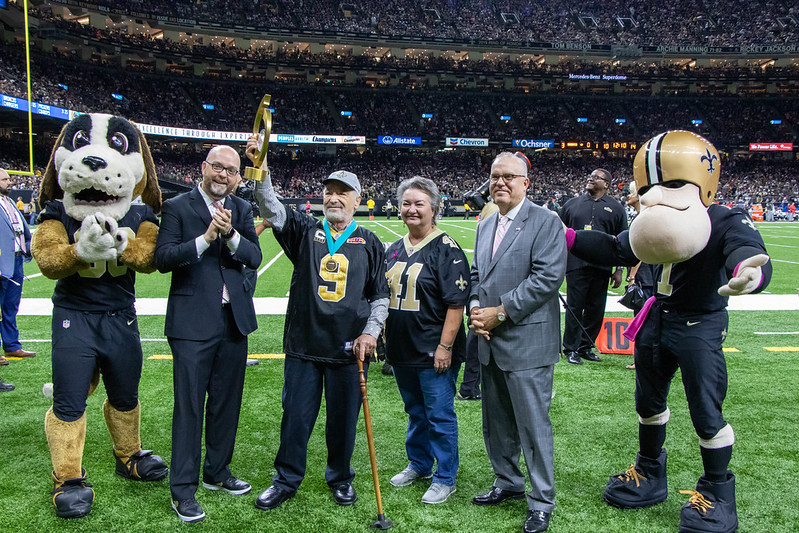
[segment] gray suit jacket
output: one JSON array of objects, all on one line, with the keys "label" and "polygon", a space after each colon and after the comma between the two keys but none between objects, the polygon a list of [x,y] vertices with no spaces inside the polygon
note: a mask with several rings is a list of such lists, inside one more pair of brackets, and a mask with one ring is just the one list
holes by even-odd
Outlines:
[{"label": "gray suit jacket", "polygon": [[478,299],[480,307],[504,306],[508,319],[493,330],[490,342],[479,336],[479,361],[486,366],[492,355],[498,367],[504,371],[515,371],[551,365],[557,362],[560,346],[560,310],[558,302],[558,291],[565,277],[567,250],[562,224],[556,214],[525,199],[522,208],[509,227],[494,257],[491,256],[499,215],[493,215],[481,222],[477,229],[474,259],[471,270],[471,300]]}]

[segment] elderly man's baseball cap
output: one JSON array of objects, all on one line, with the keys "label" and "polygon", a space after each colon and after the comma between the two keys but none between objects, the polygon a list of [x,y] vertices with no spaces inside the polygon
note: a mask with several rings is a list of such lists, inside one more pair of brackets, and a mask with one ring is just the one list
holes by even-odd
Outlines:
[{"label": "elderly man's baseball cap", "polygon": [[331,181],[337,181],[346,185],[352,189],[360,196],[361,194],[361,187],[358,178],[354,173],[342,170],[338,170],[330,174],[322,183],[326,184]]}]

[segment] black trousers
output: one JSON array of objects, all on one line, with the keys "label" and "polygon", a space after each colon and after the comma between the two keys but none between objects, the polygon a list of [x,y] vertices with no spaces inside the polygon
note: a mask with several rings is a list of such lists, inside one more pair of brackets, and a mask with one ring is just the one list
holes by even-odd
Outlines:
[{"label": "black trousers", "polygon": [[466,352],[463,377],[459,390],[461,396],[475,396],[480,394],[480,364],[478,356],[478,340],[471,330],[469,330],[466,339]]},{"label": "black trousers", "polygon": [[[296,492],[305,475],[308,443],[320,409],[323,387],[326,406],[326,418],[325,433],[328,455],[325,477],[327,484],[331,487],[353,482],[355,474],[350,464],[354,448],[357,424],[362,398],[357,364],[330,364],[286,356],[284,368],[284,384],[282,396],[283,415],[281,424],[280,445],[274,464],[277,472],[272,484],[288,492]],[[366,376],[368,363],[364,363],[364,371]]]},{"label": "black trousers", "polygon": [[136,314],[134,307],[113,311],[89,312],[54,306],[52,318],[52,364],[54,401],[53,412],[60,420],[71,422],[81,417],[86,409],[87,396],[95,369],[99,367],[109,403],[118,411],[130,411],[138,405],[138,388],[142,370],[142,352]]},{"label": "black trousers", "polygon": [[647,418],[665,411],[670,384],[679,366],[692,422],[698,436],[703,439],[711,439],[727,424],[722,413],[722,407],[727,391],[727,375],[726,362],[722,349],[728,326],[728,315],[726,310],[707,313],[691,313],[679,312],[656,303],[652,308],[636,338],[635,349],[636,377],[635,399],[637,413],[642,417]]},{"label": "black trousers", "polygon": [[172,455],[170,469],[170,486],[173,499],[180,500],[193,497],[198,487],[203,429],[203,423],[205,419],[205,443],[206,453],[203,465],[203,480],[211,483],[225,481],[231,474],[229,467],[233,454],[241,404],[247,356],[247,337],[240,334],[235,324],[232,311],[223,312],[224,320],[218,327],[219,331],[210,340],[202,341],[168,338],[173,357],[174,405],[172,427]]},{"label": "black trousers", "polygon": [[587,267],[577,269],[567,272],[566,276],[567,288],[567,304],[590,336],[590,341],[586,336],[571,313],[565,312],[565,327],[563,339],[563,349],[565,353],[572,352],[586,352],[591,349],[592,343],[597,338],[603,322],[610,274],[606,271]]}]

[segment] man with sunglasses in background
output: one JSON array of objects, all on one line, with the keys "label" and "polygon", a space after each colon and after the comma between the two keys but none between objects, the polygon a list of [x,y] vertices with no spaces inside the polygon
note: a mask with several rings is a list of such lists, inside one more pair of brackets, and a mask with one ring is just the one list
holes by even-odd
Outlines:
[{"label": "man with sunglasses in background", "polygon": [[[571,254],[568,257],[566,276],[567,290],[567,303],[572,312],[565,313],[565,329],[563,339],[563,351],[569,363],[580,365],[583,359],[596,362],[600,361],[600,357],[591,350],[593,343],[600,331],[604,317],[609,279],[613,288],[618,288],[622,281],[622,268],[618,267],[613,271],[609,268],[586,262]],[[567,201],[560,212],[560,218],[567,227],[577,230],[594,230],[615,236],[627,229],[627,220],[624,208],[619,201],[608,194],[612,179],[611,172],[600,168],[593,171],[588,177],[584,193]]]}]

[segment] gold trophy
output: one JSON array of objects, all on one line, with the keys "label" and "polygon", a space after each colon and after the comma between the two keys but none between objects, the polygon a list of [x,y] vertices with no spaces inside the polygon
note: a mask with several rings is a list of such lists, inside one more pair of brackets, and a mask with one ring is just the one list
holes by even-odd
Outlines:
[{"label": "gold trophy", "polygon": [[245,167],[244,179],[257,181],[264,181],[267,171],[260,168],[266,160],[267,155],[267,151],[272,125],[272,114],[269,108],[271,97],[269,94],[263,96],[258,108],[255,119],[253,129],[253,134],[257,136],[257,151],[253,167]]}]

